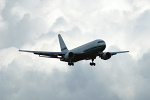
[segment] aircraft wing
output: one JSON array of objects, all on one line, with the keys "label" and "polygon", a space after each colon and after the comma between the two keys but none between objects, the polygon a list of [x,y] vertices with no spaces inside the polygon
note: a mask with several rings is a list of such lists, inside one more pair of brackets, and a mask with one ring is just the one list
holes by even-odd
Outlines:
[{"label": "aircraft wing", "polygon": [[112,55],[116,55],[118,53],[126,53],[130,51],[120,51],[118,52],[108,52]]},{"label": "aircraft wing", "polygon": [[18,50],[21,52],[26,52],[33,53],[40,56],[40,57],[44,57],[55,58],[61,58],[58,56],[62,56],[66,54],[66,52],[54,52],[40,51],[34,51],[22,50]]}]

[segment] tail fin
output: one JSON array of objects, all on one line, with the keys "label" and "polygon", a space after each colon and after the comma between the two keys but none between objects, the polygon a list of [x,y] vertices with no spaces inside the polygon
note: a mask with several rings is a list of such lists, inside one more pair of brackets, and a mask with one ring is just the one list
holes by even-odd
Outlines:
[{"label": "tail fin", "polygon": [[63,52],[67,52],[68,50],[60,34],[58,34],[59,41],[61,50]]}]

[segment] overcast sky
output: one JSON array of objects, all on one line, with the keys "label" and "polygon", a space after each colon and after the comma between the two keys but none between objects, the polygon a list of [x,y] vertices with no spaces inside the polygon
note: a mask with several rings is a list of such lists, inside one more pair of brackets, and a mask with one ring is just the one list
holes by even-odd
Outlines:
[{"label": "overcast sky", "polygon": [[[150,0],[64,0],[0,0],[0,100],[150,100],[150,51]],[[67,65],[68,64],[55,59],[41,58],[33,54],[18,52],[19,49],[31,50],[60,51],[57,34],[61,34],[65,41],[69,49],[73,48],[96,39],[101,39],[105,40],[107,46],[105,51],[115,51],[128,50],[131,52],[129,53],[117,55],[106,61],[104,61],[97,57],[96,61],[96,67],[92,67],[88,64],[92,61],[82,61],[75,63],[74,68]]]}]

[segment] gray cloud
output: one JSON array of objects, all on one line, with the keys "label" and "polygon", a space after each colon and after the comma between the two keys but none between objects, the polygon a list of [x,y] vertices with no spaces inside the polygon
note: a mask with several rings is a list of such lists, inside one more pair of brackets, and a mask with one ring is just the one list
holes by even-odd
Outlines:
[{"label": "gray cloud", "polygon": [[[81,99],[86,99],[88,100],[93,98],[94,100],[105,99],[116,99],[120,100],[129,99],[137,99],[139,100],[145,98],[149,98],[149,97],[148,93],[144,94],[140,91],[147,92],[148,92],[149,74],[147,68],[148,70],[149,63],[144,63],[144,69],[142,67],[143,65],[141,59],[138,63],[134,63],[135,61],[128,55],[125,56],[123,55],[119,57],[113,57],[112,60],[106,61],[99,61],[102,63],[97,63],[97,67],[93,67],[87,66],[87,63],[76,63],[76,67],[67,67],[69,68],[67,72],[61,71],[56,68],[52,70],[52,73],[45,73],[45,71],[38,71],[38,66],[32,66],[28,69],[25,68],[29,66],[25,66],[17,63],[17,59],[7,66],[7,68],[3,68],[0,72],[1,82],[0,90],[4,90],[2,91],[1,92],[1,96],[0,96],[2,100],[13,99],[17,100],[24,99],[22,100],[33,99],[38,99],[36,100],[45,99],[45,100],[52,99],[57,99],[55,100],[63,99],[67,100],[74,99],[72,100]],[[145,60],[150,57],[146,55],[142,57],[142,60],[146,61]],[[120,59],[129,59],[122,62],[118,63]],[[142,68],[143,70],[138,70]],[[147,70],[147,73],[144,71]]]}]

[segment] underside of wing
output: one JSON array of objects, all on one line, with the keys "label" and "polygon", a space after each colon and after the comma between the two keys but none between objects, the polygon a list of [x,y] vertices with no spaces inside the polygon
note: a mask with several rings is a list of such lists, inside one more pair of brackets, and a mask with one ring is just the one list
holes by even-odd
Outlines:
[{"label": "underside of wing", "polygon": [[65,52],[54,52],[40,51],[34,51],[22,50],[18,50],[21,52],[26,52],[33,53],[40,56],[41,57],[55,58],[60,58],[60,56],[63,56],[67,53]]},{"label": "underside of wing", "polygon": [[111,58],[111,56],[115,55],[119,53],[126,53],[130,51],[120,51],[118,52],[103,52],[98,55],[102,58],[100,59],[107,60]]}]

